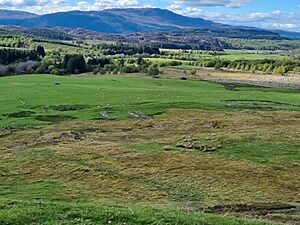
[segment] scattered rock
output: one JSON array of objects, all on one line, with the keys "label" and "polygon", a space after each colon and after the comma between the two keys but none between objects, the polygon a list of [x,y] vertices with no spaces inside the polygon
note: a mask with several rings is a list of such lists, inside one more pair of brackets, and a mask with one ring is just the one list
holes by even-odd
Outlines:
[{"label": "scattered rock", "polygon": [[189,149],[193,149],[194,147],[194,143],[190,142],[183,142],[176,145],[176,147],[177,147]]},{"label": "scattered rock", "polygon": [[73,132],[71,132],[73,139],[78,140],[82,139],[83,137],[83,133]]},{"label": "scattered rock", "polygon": [[140,113],[130,111],[129,113],[128,111],[128,115],[135,118],[140,119],[145,119],[149,118],[145,115]]},{"label": "scattered rock", "polygon": [[172,146],[168,145],[165,145],[164,148],[165,152],[166,151],[172,150]]},{"label": "scattered rock", "polygon": [[164,128],[164,125],[162,124],[159,124],[155,125],[150,126],[154,129],[160,129]]},{"label": "scattered rock", "polygon": [[199,151],[208,152],[212,152],[217,150],[218,148],[213,146],[203,145],[196,144],[192,142],[184,142],[177,144],[176,147],[188,149],[194,149]]},{"label": "scattered rock", "polygon": [[210,122],[205,124],[204,123],[203,128],[212,129],[217,127],[217,123],[215,122]]},{"label": "scattered rock", "polygon": [[15,147],[18,148],[22,148],[26,147],[28,143],[26,142],[28,141],[24,141],[16,143]]},{"label": "scattered rock", "polygon": [[[194,138],[188,137],[187,137],[183,139],[183,141],[177,144],[176,147],[188,149],[193,149],[204,152],[211,152],[215,151],[223,146],[220,145],[216,145],[217,143],[210,144],[206,143],[205,144],[201,143],[200,142],[200,141]],[[207,138],[207,140],[215,140],[215,138]]]},{"label": "scattered rock", "polygon": [[186,139],[185,137],[183,141],[186,142],[191,142],[196,141],[198,140],[189,136],[186,137]]},{"label": "scattered rock", "polygon": [[215,137],[207,137],[206,140],[215,140]]},{"label": "scattered rock", "polygon": [[108,119],[112,119],[112,118],[109,114],[111,113],[108,111],[102,111],[100,114],[103,118]]},{"label": "scattered rock", "polygon": [[29,143],[26,144],[26,146],[30,146],[46,144],[53,144],[57,143],[63,139],[67,141],[82,140],[85,136],[86,135],[82,132],[76,132],[70,131],[72,132],[62,132],[54,136],[45,136],[39,137],[35,139]]},{"label": "scattered rock", "polygon": [[61,138],[66,138],[70,135],[66,132],[63,132],[58,135],[60,139]]}]

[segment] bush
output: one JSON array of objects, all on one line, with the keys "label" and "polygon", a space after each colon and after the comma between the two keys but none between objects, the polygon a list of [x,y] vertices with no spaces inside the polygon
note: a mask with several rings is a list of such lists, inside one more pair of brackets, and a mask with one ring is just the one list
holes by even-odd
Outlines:
[{"label": "bush", "polygon": [[135,65],[130,65],[132,64],[128,65],[127,65],[122,68],[122,71],[125,73],[134,73],[139,72],[138,66],[137,68]]},{"label": "bush", "polygon": [[0,65],[0,76],[10,75],[15,74],[20,74],[31,73],[38,67],[39,63],[36,61],[28,61],[26,62],[22,62],[18,63],[10,64],[6,66],[2,65]]},{"label": "bush", "polygon": [[15,65],[15,72],[16,74],[27,73],[32,73],[34,69],[36,69],[39,65],[40,64],[36,61],[29,61],[25,62],[21,62]]},{"label": "bush", "polygon": [[7,66],[0,65],[0,76],[4,76],[9,74],[8,73]]},{"label": "bush", "polygon": [[153,64],[148,68],[148,75],[153,76],[159,75],[160,73],[160,72],[157,65]]},{"label": "bush", "polygon": [[192,70],[191,73],[191,75],[196,75],[197,71],[198,70]]},{"label": "bush", "polygon": [[180,61],[174,61],[176,60],[168,62],[167,61],[167,66],[178,66],[182,65],[182,62]]}]

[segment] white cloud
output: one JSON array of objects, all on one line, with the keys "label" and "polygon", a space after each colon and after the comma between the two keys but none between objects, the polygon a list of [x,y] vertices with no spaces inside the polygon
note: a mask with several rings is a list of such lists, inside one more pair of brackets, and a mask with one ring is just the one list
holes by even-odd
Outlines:
[{"label": "white cloud", "polygon": [[51,5],[58,5],[63,3],[67,3],[68,0],[0,0],[0,6],[3,7],[13,7],[30,6],[34,6]]},{"label": "white cloud", "polygon": [[95,0],[95,2],[92,6],[93,9],[96,10],[108,8],[119,8],[130,7],[139,6],[139,1],[137,0]]},{"label": "white cloud", "polygon": [[90,8],[90,6],[88,2],[84,1],[81,1],[77,3],[77,6],[78,10],[85,11],[89,10]]},{"label": "white cloud", "polygon": [[293,29],[297,28],[297,25],[296,24],[288,23],[284,24],[280,23],[273,23],[272,26],[273,28],[280,29]]},{"label": "white cloud", "polygon": [[180,14],[188,16],[196,17],[200,17],[222,23],[237,25],[248,26],[252,26],[270,29],[280,29],[300,31],[300,12],[289,12],[277,10],[272,12],[263,12],[239,13],[231,13],[215,12],[211,12],[205,11],[196,7],[183,7],[179,5],[174,4],[169,7],[169,9]]},{"label": "white cloud", "polygon": [[138,0],[93,0],[93,3],[86,0],[78,0],[70,4],[70,0],[0,0],[0,8],[4,9],[15,10],[19,10],[26,11],[38,14],[43,14],[56,12],[60,12],[74,10],[88,11],[91,10],[100,10],[110,8],[115,8],[136,7],[140,6],[141,7]]},{"label": "white cloud", "polygon": [[39,3],[39,1],[37,0],[0,0],[0,6],[4,7],[21,6],[33,6]]},{"label": "white cloud", "polygon": [[193,7],[210,6],[220,6],[232,8],[237,8],[245,6],[249,4],[253,0],[177,0],[173,1],[169,1],[174,5],[177,5]]},{"label": "white cloud", "polygon": [[68,3],[69,0],[0,0],[0,8],[4,9],[13,10],[19,10],[26,11],[39,14],[49,13],[63,11],[71,10],[72,7],[69,6]]}]

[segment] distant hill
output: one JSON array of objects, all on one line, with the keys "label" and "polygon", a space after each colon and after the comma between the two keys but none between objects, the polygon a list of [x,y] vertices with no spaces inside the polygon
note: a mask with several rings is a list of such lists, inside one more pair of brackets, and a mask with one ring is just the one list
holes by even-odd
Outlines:
[{"label": "distant hill", "polygon": [[19,18],[22,16],[14,16],[15,11],[5,11],[4,15],[0,17],[0,25],[16,25],[26,27],[57,26],[71,28],[79,28],[91,30],[99,32],[110,33],[150,32],[154,31],[175,30],[194,27],[201,28],[224,26],[210,21],[199,18],[192,18],[179,15],[167,10],[147,8],[148,9],[114,9],[99,11],[72,11],[59,13],[55,13],[38,16],[34,15],[29,15],[25,18]]},{"label": "distant hill", "polygon": [[155,32],[172,31],[179,32],[181,36],[185,36],[187,31],[197,35],[215,37],[245,38],[262,39],[270,39],[275,40],[286,39],[276,33],[271,31],[255,28],[244,28],[231,26],[214,22],[200,18],[193,18],[180,15],[168,10],[155,8],[128,8],[126,9],[110,9],[99,11],[74,11],[55,13],[37,16],[39,15],[16,11],[0,11],[0,13],[3,12],[0,16],[0,25],[13,25],[30,28],[39,27],[62,27],[75,29],[75,28],[104,33],[120,34],[144,32]]},{"label": "distant hill", "polygon": [[3,10],[0,9],[0,19],[8,20],[13,19],[11,20],[18,19],[28,19],[38,17],[38,15],[26,12],[20,11]]},{"label": "distant hill", "polygon": [[193,18],[180,15],[168,10],[156,8],[136,9],[132,9],[112,9],[104,10],[103,12],[109,13],[116,16],[121,16],[131,23],[139,24],[143,26],[146,24],[148,27],[156,30],[158,26],[164,30],[168,30],[171,28],[175,29],[178,28],[203,28],[222,27],[228,25],[224,25],[200,18]]},{"label": "distant hill", "polygon": [[272,30],[272,31],[277,33],[281,35],[283,37],[294,40],[300,40],[300,33],[298,32],[287,31],[279,30]]}]

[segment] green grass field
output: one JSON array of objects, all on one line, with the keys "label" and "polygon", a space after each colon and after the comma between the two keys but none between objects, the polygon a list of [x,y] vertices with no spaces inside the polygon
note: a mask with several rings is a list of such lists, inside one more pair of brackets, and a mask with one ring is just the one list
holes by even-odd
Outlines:
[{"label": "green grass field", "polygon": [[[194,51],[192,50],[187,52],[172,50],[162,50],[166,52],[176,53],[177,57],[189,57],[197,59],[203,59],[218,58],[228,60],[255,60],[272,59],[276,60],[277,59],[289,59],[289,56],[287,55],[273,54],[269,54],[263,51],[245,50],[226,50],[218,55],[218,52],[216,52],[216,55],[209,54],[208,52],[204,51]],[[165,59],[161,59],[159,60],[163,60]]]},{"label": "green grass field", "polygon": [[220,58],[231,60],[237,60],[241,59],[248,60],[254,60],[271,59],[286,59],[290,58],[286,55],[274,54],[268,54],[264,53],[261,51],[255,51],[237,50],[226,50],[227,55],[220,56]]},{"label": "green grass field", "polygon": [[[228,87],[218,84],[196,81],[164,80],[145,77],[144,79],[136,78],[104,77],[91,78],[73,77],[64,77],[44,75],[24,75],[26,76],[9,77],[1,78],[0,90],[1,97],[0,104],[6,107],[1,107],[0,112],[0,127],[15,126],[38,125],[47,124],[47,117],[49,117],[49,121],[56,121],[64,120],[63,116],[67,116],[81,120],[86,120],[101,119],[100,113],[103,111],[109,111],[112,117],[119,119],[124,119],[129,118],[128,112],[135,112],[150,116],[165,112],[169,108],[188,108],[222,110],[227,110],[233,108],[289,109],[298,111],[300,109],[299,102],[299,90],[278,89],[251,87],[240,87],[236,90],[230,90]],[[233,100],[232,107],[226,101]],[[61,85],[54,85],[53,82],[61,82]]]},{"label": "green grass field", "polygon": [[[300,133],[300,91],[293,89],[281,89],[239,85],[226,85],[200,81],[165,79],[156,79],[145,76],[74,76],[68,77],[45,75],[24,75],[0,78],[0,220],[0,224],[91,224],[142,225],[146,224],[203,225],[234,225],[295,224],[299,221]],[[190,148],[184,144],[195,146]]]}]

